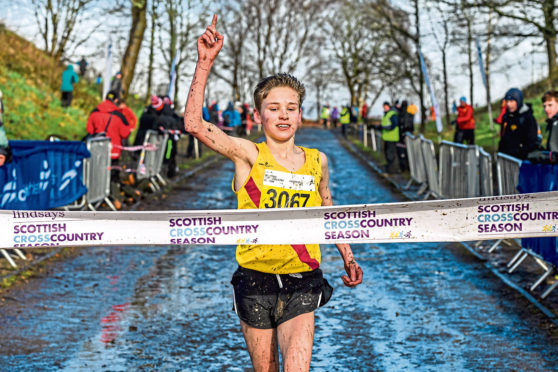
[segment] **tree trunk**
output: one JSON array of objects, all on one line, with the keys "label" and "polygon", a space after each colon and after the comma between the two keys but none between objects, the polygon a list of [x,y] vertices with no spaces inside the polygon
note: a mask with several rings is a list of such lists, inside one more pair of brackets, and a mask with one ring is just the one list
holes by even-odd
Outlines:
[{"label": "tree trunk", "polygon": [[419,89],[420,109],[421,113],[420,118],[420,133],[424,133],[426,124],[426,109],[424,99],[424,77],[423,72],[421,67],[420,54],[420,20],[419,7],[418,0],[414,0],[415,12],[416,37],[417,61],[417,66],[419,70]]},{"label": "tree trunk", "polygon": [[558,76],[557,66],[556,57],[557,59],[556,50],[556,39],[557,31],[554,25],[555,17],[554,13],[557,7],[555,1],[556,0],[546,0],[542,6],[543,10],[545,30],[543,33],[544,40],[546,44],[548,64],[548,81],[550,90],[554,85]]},{"label": "tree trunk", "polygon": [[154,0],[152,1],[151,18],[151,29],[149,49],[148,69],[147,74],[147,79],[146,100],[148,104],[151,96],[152,84],[153,69],[154,55],[154,44],[156,21],[157,17],[156,10],[156,3]]},{"label": "tree trunk", "polygon": [[471,22],[468,18],[466,22],[467,34],[467,44],[468,66],[469,74],[470,88],[469,97],[471,106],[474,107],[474,85],[473,66],[474,62],[473,61],[473,51],[471,45],[473,41],[472,36]]},{"label": "tree trunk", "polygon": [[487,38],[486,55],[485,66],[486,86],[487,104],[487,108],[489,119],[489,125],[491,130],[495,129],[494,128],[492,113],[491,98],[490,70],[490,65],[492,38],[493,27],[492,26],[492,8],[489,11],[488,27]]},{"label": "tree trunk", "polygon": [[547,52],[548,66],[548,80],[549,88],[551,88],[557,79],[557,64],[556,60],[557,56],[556,51],[556,34],[552,35],[548,34],[545,34],[545,40]]},{"label": "tree trunk", "polygon": [[445,116],[446,128],[450,128],[450,117],[449,98],[449,94],[447,64],[447,54],[445,49],[442,50],[443,73],[444,96]]},{"label": "tree trunk", "polygon": [[147,0],[131,0],[132,20],[128,43],[123,58],[121,67],[122,79],[122,89],[124,97],[127,97],[129,92],[129,88],[133,79],[137,59],[140,51],[145,29],[147,24],[146,17]]}]

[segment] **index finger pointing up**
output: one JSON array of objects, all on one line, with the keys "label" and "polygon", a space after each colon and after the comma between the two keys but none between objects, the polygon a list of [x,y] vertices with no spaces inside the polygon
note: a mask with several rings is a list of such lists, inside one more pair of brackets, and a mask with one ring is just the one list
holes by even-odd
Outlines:
[{"label": "index finger pointing up", "polygon": [[216,27],[217,19],[217,14],[214,14],[213,17],[211,26]]}]

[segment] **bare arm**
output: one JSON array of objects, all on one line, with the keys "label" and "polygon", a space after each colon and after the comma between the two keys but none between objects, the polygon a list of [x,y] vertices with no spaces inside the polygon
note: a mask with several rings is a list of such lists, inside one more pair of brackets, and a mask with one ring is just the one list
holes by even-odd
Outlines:
[{"label": "bare arm", "polygon": [[210,71],[215,59],[223,45],[224,36],[219,33],[216,28],[217,20],[217,16],[214,15],[212,23],[200,37],[197,42],[198,54],[198,59],[189,92],[186,105],[184,118],[185,130],[197,138],[203,143],[215,151],[232,160],[237,166],[243,163],[252,164],[257,155],[257,148],[252,142],[244,139],[231,137],[229,136],[216,126],[203,120],[202,117],[202,109],[205,89]]},{"label": "bare arm", "polygon": [[[335,244],[344,262],[345,269],[348,275],[345,275],[341,277],[345,285],[349,287],[353,287],[361,283],[363,278],[363,271],[355,260],[353,254],[352,250],[349,244],[340,243],[342,244]],[[319,192],[322,199],[322,206],[332,206],[333,204],[331,193],[329,186],[329,178],[328,163],[326,155],[320,152],[321,165],[322,169],[322,179],[319,186]]]}]

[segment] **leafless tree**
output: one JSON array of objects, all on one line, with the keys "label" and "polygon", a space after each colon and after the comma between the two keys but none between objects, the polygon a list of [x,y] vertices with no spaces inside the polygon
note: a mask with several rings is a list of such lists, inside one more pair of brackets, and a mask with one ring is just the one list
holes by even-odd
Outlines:
[{"label": "leafless tree", "polygon": [[195,43],[198,36],[197,32],[202,27],[200,22],[208,18],[194,13],[194,8],[204,4],[191,0],[166,0],[162,2],[164,15],[160,23],[159,43],[162,47],[161,51],[163,57],[165,69],[170,77],[172,63],[179,52],[175,66],[176,82],[172,99],[175,101],[178,95],[179,84],[182,74],[182,68],[185,63],[194,60],[196,54]]},{"label": "leafless tree", "polygon": [[243,16],[247,18],[252,24],[247,45],[255,54],[255,63],[259,80],[268,75],[280,72],[294,72],[301,62],[310,56],[309,46],[312,35],[317,29],[317,22],[320,18],[319,14],[327,9],[332,0],[270,0],[263,2],[256,0],[245,0],[246,12]]},{"label": "leafless tree", "polygon": [[434,22],[430,23],[432,30],[432,34],[438,48],[442,56],[442,69],[443,87],[444,105],[445,121],[448,128],[450,127],[449,87],[448,74],[448,53],[452,37],[452,27],[454,24],[451,11],[444,4],[437,1],[432,1],[432,8],[428,7],[430,14],[430,19],[436,19],[438,20],[436,29],[434,26]]},{"label": "leafless tree", "polygon": [[121,67],[122,77],[122,89],[125,95],[127,95],[129,87],[133,79],[137,61],[143,40],[144,34],[147,24],[146,11],[147,13],[147,0],[131,0],[131,19],[132,19],[128,41],[127,47],[123,56]]},{"label": "leafless tree", "polygon": [[70,44],[76,45],[80,45],[86,42],[90,35],[96,28],[92,27],[88,30],[81,29],[80,36],[76,36],[77,29],[86,19],[91,20],[91,13],[87,12],[98,5],[98,0],[29,0],[32,7],[34,15],[44,47],[45,52],[52,56],[57,60],[61,60]]},{"label": "leafless tree", "polygon": [[374,12],[385,21],[392,41],[397,48],[397,54],[401,60],[399,67],[406,80],[414,92],[418,95],[420,103],[421,121],[420,131],[424,133],[426,120],[425,94],[424,87],[424,77],[421,67],[419,53],[421,46],[421,30],[420,13],[421,7],[418,0],[412,0],[412,9],[407,11],[392,6],[388,0],[379,0],[374,3]]},{"label": "leafless tree", "polygon": [[491,9],[496,14],[502,17],[516,22],[514,27],[506,34],[510,36],[533,37],[541,37],[546,45],[546,49],[548,68],[548,81],[550,86],[558,77],[556,43],[558,31],[558,21],[557,16],[558,2],[555,0],[472,0],[466,2],[471,6],[478,6]]},{"label": "leafless tree", "polygon": [[256,70],[255,65],[250,58],[250,51],[248,47],[248,39],[251,35],[250,30],[253,25],[250,19],[244,15],[248,12],[248,4],[242,0],[230,1],[225,0],[220,5],[220,12],[219,27],[223,35],[225,35],[226,41],[212,72],[214,74],[231,88],[231,99],[237,101],[246,101],[246,93],[254,83]]}]

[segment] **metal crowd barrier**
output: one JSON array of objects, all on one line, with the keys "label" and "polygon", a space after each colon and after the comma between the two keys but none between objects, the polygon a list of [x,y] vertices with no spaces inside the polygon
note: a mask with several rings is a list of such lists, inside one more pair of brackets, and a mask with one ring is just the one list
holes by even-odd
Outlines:
[{"label": "metal crowd barrier", "polygon": [[[520,168],[522,162],[520,159],[501,153],[496,153],[496,167],[498,191],[499,195],[509,195],[517,193],[517,188]],[[538,254],[527,248],[522,247],[512,259],[507,263],[508,273],[513,273],[524,261],[527,257],[532,257],[537,264],[544,270],[543,274],[531,285],[530,290],[533,291],[541,284],[555,271],[555,266],[547,262]],[[558,285],[558,282],[556,282],[546,290],[541,296],[544,300]],[[487,252],[492,252],[501,244],[502,240],[497,240]]]},{"label": "metal crowd barrier", "polygon": [[[435,146],[432,141],[407,133],[405,139],[411,176],[411,180],[406,187],[408,189],[413,182],[418,182],[421,186],[428,185],[428,192],[425,199],[431,195],[437,198],[462,198],[467,197],[490,196],[494,195],[494,181],[492,163],[492,156],[479,146],[473,145],[468,146],[447,141],[442,141],[439,153],[439,163],[436,162]],[[498,195],[509,195],[517,193],[517,189],[521,160],[502,153],[497,153],[495,157],[496,169],[496,179]],[[530,249],[522,247],[507,265],[508,273],[512,274],[528,257],[532,257],[544,272],[531,286],[529,290],[533,291],[545,281],[556,269],[555,265],[548,262],[541,256]],[[558,280],[542,293],[541,298],[545,298],[558,287]],[[500,238],[488,249],[488,253],[492,252],[504,241]],[[364,128],[363,133],[364,142],[366,146],[367,134]]]},{"label": "metal crowd barrier", "polygon": [[91,153],[91,157],[84,162],[84,172],[85,182],[88,189],[86,196],[87,205],[89,209],[95,211],[103,200],[113,211],[117,210],[108,197],[110,194],[110,188],[111,144],[110,138],[94,138],[86,142],[86,146]]},{"label": "metal crowd barrier", "polygon": [[420,139],[420,143],[423,161],[428,183],[428,191],[424,198],[427,199],[431,195],[437,198],[441,198],[441,194],[437,161],[436,156],[435,148],[434,144],[432,140],[426,139],[421,136]]},{"label": "metal crowd barrier", "polygon": [[[365,148],[366,147],[371,147],[374,152],[381,152],[381,131],[377,131],[374,127],[363,124],[362,127],[362,142]],[[370,136],[370,146],[368,145],[368,140]]]},{"label": "metal crowd barrier", "polygon": [[111,143],[110,137],[94,137],[86,141],[86,148],[91,152],[91,157],[84,160],[83,173],[83,181],[88,190],[84,196],[73,204],[64,207],[65,210],[82,209],[86,207],[92,211],[96,211],[100,204],[104,201],[113,211],[117,210],[109,198],[110,191]]},{"label": "metal crowd barrier", "polygon": [[409,189],[413,182],[415,182],[421,186],[417,195],[419,195],[426,190],[427,184],[427,176],[421,148],[421,141],[422,135],[417,137],[410,133],[405,133],[405,142],[407,150],[407,156],[409,164],[410,175],[411,179],[405,187],[405,189]]},{"label": "metal crowd barrier", "polygon": [[498,195],[509,195],[516,194],[520,168],[521,164],[521,160],[503,153],[498,152],[496,155],[496,167],[498,191]]},{"label": "metal crowd barrier", "polygon": [[161,188],[157,181],[159,181],[163,186],[167,184],[160,174],[164,158],[168,135],[167,133],[161,134],[158,131],[148,130],[143,144],[144,148],[141,152],[137,170],[137,179],[139,180],[147,178],[150,179],[156,190]]},{"label": "metal crowd barrier", "polygon": [[440,148],[439,176],[441,195],[444,198],[457,198],[476,197],[480,195],[480,179],[478,157],[479,159],[479,147],[474,145],[469,146],[447,141],[442,141]]},{"label": "metal crowd barrier", "polygon": [[480,196],[493,196],[494,194],[493,180],[492,161],[492,156],[487,152],[483,148],[479,147],[479,161],[480,183]]}]

